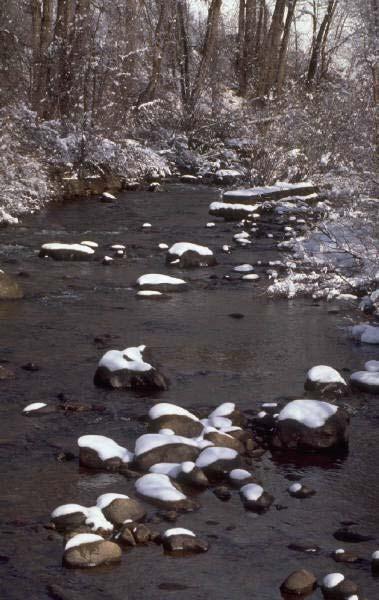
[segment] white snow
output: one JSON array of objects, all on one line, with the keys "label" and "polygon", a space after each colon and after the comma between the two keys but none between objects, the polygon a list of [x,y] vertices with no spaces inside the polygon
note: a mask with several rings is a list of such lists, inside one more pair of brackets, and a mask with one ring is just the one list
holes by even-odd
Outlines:
[{"label": "white snow", "polygon": [[179,528],[172,528],[165,531],[163,535],[164,538],[170,537],[176,535],[187,535],[192,537],[196,537],[194,533],[191,531],[187,529],[178,527]]},{"label": "white snow", "polygon": [[263,409],[264,408],[275,408],[279,405],[278,404],[274,402],[275,403],[264,403],[261,405]]},{"label": "white snow", "polygon": [[362,324],[352,327],[352,336],[363,343],[372,344],[379,344],[379,327],[375,327],[371,325]]},{"label": "white snow", "polygon": [[112,194],[108,192],[104,192],[102,195],[102,197],[112,200],[116,200],[116,197]]},{"label": "white snow", "polygon": [[201,422],[205,428],[207,428],[210,432],[212,429],[214,430],[227,428],[231,426],[233,422],[229,419],[225,417],[220,417],[216,416],[214,417],[210,417],[206,419],[202,419]]},{"label": "white snow", "polygon": [[146,372],[151,370],[154,368],[148,363],[144,362],[142,354],[146,347],[147,346],[141,345],[142,346],[126,348],[124,351],[112,350],[106,352],[97,365],[100,367],[105,367],[112,372],[125,369],[136,372]]},{"label": "white snow", "polygon": [[88,527],[89,525],[93,531],[103,530],[108,531],[112,531],[114,527],[112,523],[107,520],[101,510],[98,506],[94,506],[86,509],[86,513],[87,517],[85,523]]},{"label": "white snow", "polygon": [[379,361],[375,360],[370,360],[365,363],[364,368],[366,371],[373,372],[379,372]]},{"label": "white snow", "polygon": [[247,478],[251,477],[251,475],[247,470],[243,469],[233,469],[229,474],[230,479],[235,480],[243,480]]},{"label": "white snow", "polygon": [[91,241],[83,241],[79,243],[81,244],[79,245],[89,246],[87,247],[92,248],[94,249],[98,248],[99,244],[95,242]]},{"label": "white snow", "polygon": [[111,246],[111,249],[114,250],[124,250],[126,249],[125,245],[117,244],[115,244]]},{"label": "white snow", "polygon": [[213,222],[207,222],[206,225],[207,228],[211,228],[215,227],[215,223]]},{"label": "white snow", "polygon": [[299,483],[293,483],[288,489],[291,493],[295,493],[299,492],[302,488],[302,485]]},{"label": "white snow", "polygon": [[308,372],[306,378],[315,383],[341,383],[346,385],[346,382],[340,375],[336,370],[331,367],[323,365],[313,366]]},{"label": "white snow", "polygon": [[158,245],[159,249],[160,249],[164,250],[169,248],[169,246],[165,243],[161,243]]},{"label": "white snow", "polygon": [[130,463],[133,459],[133,454],[125,448],[120,446],[110,438],[99,435],[86,435],[80,437],[78,440],[78,446],[81,448],[85,447],[94,450],[103,461],[113,458],[118,457],[125,463]]},{"label": "white snow", "polygon": [[264,492],[264,489],[259,485],[252,483],[248,484],[247,484],[240,489],[240,491],[246,500],[251,501],[257,501],[261,497]]},{"label": "white snow", "polygon": [[185,252],[190,251],[194,252],[202,256],[212,256],[213,252],[207,247],[191,243],[185,242],[180,242],[174,244],[167,252],[172,255],[176,255],[181,257]]},{"label": "white snow", "polygon": [[334,415],[338,410],[336,406],[323,401],[315,400],[299,399],[289,403],[279,412],[278,420],[282,421],[286,419],[292,419],[297,421],[310,428],[315,428],[322,427],[330,417]]},{"label": "white snow", "polygon": [[148,415],[151,420],[154,420],[166,415],[175,415],[184,416],[190,419],[196,421],[200,421],[197,417],[187,410],[181,407],[174,404],[168,403],[158,403],[149,410]]},{"label": "white snow", "polygon": [[65,250],[77,252],[90,255],[94,254],[94,249],[82,244],[76,244],[54,243],[47,243],[42,245],[41,249],[46,251]]},{"label": "white snow", "polygon": [[375,551],[374,551],[372,555],[372,559],[375,560],[379,560],[379,550]]},{"label": "white snow", "polygon": [[122,494],[114,493],[107,493],[98,497],[96,502],[96,506],[102,510],[108,506],[115,500],[120,499],[127,500],[130,498],[127,496]]},{"label": "white snow", "polygon": [[149,472],[152,473],[163,474],[168,476],[174,479],[178,476],[182,469],[180,463],[156,463],[149,468]]},{"label": "white snow", "polygon": [[249,281],[255,281],[259,279],[259,275],[257,274],[247,274],[242,276],[242,280]]},{"label": "white snow", "polygon": [[218,417],[227,417],[233,413],[235,409],[235,403],[227,402],[220,405],[209,414],[209,418]]},{"label": "white snow", "polygon": [[147,223],[145,223],[141,226],[144,228],[150,228],[152,227],[151,223],[146,222]]},{"label": "white snow", "polygon": [[163,435],[175,435],[175,431],[169,428],[161,428],[158,433],[162,434]]},{"label": "white snow", "polygon": [[66,504],[58,507],[51,513],[51,517],[54,519],[59,517],[64,516],[75,513],[82,513],[86,515],[87,513],[87,508],[83,506],[76,504]]},{"label": "white snow", "polygon": [[94,543],[94,542],[105,541],[102,537],[96,534],[91,534],[87,533],[85,534],[78,534],[74,536],[66,543],[65,547],[65,551],[68,551],[70,549],[83,544]]},{"label": "white snow", "polygon": [[186,496],[176,488],[175,488],[167,475],[161,474],[149,473],[136,480],[135,486],[138,493],[144,496],[166,502],[175,502],[185,500]]},{"label": "white snow", "polygon": [[253,213],[262,206],[259,204],[250,205],[246,204],[230,203],[216,201],[211,203],[209,207],[209,211],[216,212],[225,210],[238,211],[243,211],[248,214]]},{"label": "white snow", "polygon": [[203,450],[199,456],[196,461],[196,466],[199,468],[203,468],[208,466],[219,460],[234,460],[238,456],[238,452],[230,448],[222,447],[211,446]]},{"label": "white snow", "polygon": [[170,444],[182,444],[197,447],[197,442],[189,438],[184,437],[175,435],[165,435],[159,434],[150,433],[144,434],[137,439],[135,446],[135,455],[139,456],[147,452],[159,447]]},{"label": "white snow", "polygon": [[361,383],[365,385],[374,387],[379,389],[379,371],[359,371],[353,373],[350,378],[351,381]]},{"label": "white snow", "polygon": [[159,285],[163,284],[176,285],[182,285],[186,283],[184,280],[166,275],[158,274],[148,274],[141,276],[137,281],[138,286],[149,285]]},{"label": "white snow", "polygon": [[254,270],[254,267],[250,264],[246,264],[239,265],[235,267],[234,268],[233,270],[237,272],[239,272],[246,273]]},{"label": "white snow", "polygon": [[46,407],[47,405],[46,403],[38,402],[30,404],[23,409],[23,412],[26,413],[41,409],[42,408]]},{"label": "white snow", "polygon": [[329,588],[333,588],[335,587],[345,579],[344,575],[340,573],[332,573],[330,574],[329,574],[324,577],[322,582],[324,587]]},{"label": "white snow", "polygon": [[109,263],[113,262],[113,258],[108,256],[104,256],[103,260],[105,263]]},{"label": "white snow", "polygon": [[162,296],[163,294],[161,292],[152,290],[139,290],[136,295],[141,297],[145,297]]},{"label": "white snow", "polygon": [[275,193],[288,190],[288,191],[292,191],[297,189],[306,188],[312,188],[313,184],[310,182],[302,182],[297,184],[293,184],[282,182],[277,182],[275,186],[267,187],[258,187],[228,191],[223,194],[223,198],[228,199],[250,199],[259,198]]},{"label": "white snow", "polygon": [[335,549],[335,554],[344,554],[345,552],[345,550],[343,549],[337,549],[336,551]]},{"label": "white snow", "polygon": [[190,461],[186,461],[181,464],[181,471],[186,474],[188,474],[193,471],[193,470],[195,467],[196,466],[194,462]]}]

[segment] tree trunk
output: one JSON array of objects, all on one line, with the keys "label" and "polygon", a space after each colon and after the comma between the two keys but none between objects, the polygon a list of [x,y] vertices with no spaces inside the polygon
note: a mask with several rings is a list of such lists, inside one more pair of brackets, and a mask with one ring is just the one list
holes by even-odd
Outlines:
[{"label": "tree trunk", "polygon": [[[329,0],[326,12],[314,43],[308,69],[307,80],[307,85],[311,87],[315,79],[317,72],[322,44],[327,42],[327,37],[333,18],[337,6],[338,0]],[[323,39],[326,34],[325,40]]]},{"label": "tree trunk", "polygon": [[283,21],[286,5],[286,0],[276,0],[276,2],[268,35],[266,39],[264,55],[264,66],[261,78],[259,89],[260,94],[265,95],[269,94],[275,82],[278,65],[281,40],[283,29]]},{"label": "tree trunk", "polygon": [[161,76],[162,62],[169,37],[173,21],[174,9],[174,0],[160,0],[160,8],[158,21],[155,32],[150,79],[146,88],[140,95],[138,102],[138,105],[151,101],[155,98],[157,89]]},{"label": "tree trunk", "polygon": [[284,31],[279,54],[279,62],[278,66],[276,86],[278,95],[282,94],[282,90],[285,78],[286,70],[287,57],[288,47],[292,23],[294,18],[295,8],[296,8],[297,0],[290,0],[285,24]]},{"label": "tree trunk", "polygon": [[212,0],[208,14],[207,25],[201,60],[197,71],[191,93],[189,105],[190,115],[193,115],[194,111],[202,93],[205,80],[212,61],[212,57],[216,43],[221,10],[222,0]]},{"label": "tree trunk", "polygon": [[181,97],[183,106],[186,106],[189,97],[190,89],[190,60],[189,51],[190,43],[188,37],[187,25],[188,11],[186,0],[178,0],[177,5],[176,37],[177,43],[177,61],[179,68],[179,74]]}]

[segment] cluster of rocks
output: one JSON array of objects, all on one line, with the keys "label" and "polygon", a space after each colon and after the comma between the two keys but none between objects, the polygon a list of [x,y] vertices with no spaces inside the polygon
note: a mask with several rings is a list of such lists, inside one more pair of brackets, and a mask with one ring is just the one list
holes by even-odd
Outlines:
[{"label": "cluster of rocks", "polygon": [[282,584],[280,589],[284,598],[304,597],[309,595],[319,586],[325,600],[360,600],[361,596],[357,585],[353,581],[348,579],[341,573],[330,573],[323,577],[319,584],[316,577],[311,571],[301,569],[290,574]]},{"label": "cluster of rocks", "polygon": [[89,508],[76,504],[66,504],[58,507],[51,513],[51,527],[64,536],[65,543],[63,557],[63,562],[66,566],[76,568],[86,568],[115,563],[121,560],[123,547],[131,547],[152,542],[161,544],[166,552],[175,553],[191,553],[204,552],[208,550],[208,544],[199,538],[190,530],[179,528],[172,528],[162,532],[158,532],[143,522],[146,516],[146,511],[140,502],[123,494],[113,493],[107,493],[98,497],[95,505]]}]

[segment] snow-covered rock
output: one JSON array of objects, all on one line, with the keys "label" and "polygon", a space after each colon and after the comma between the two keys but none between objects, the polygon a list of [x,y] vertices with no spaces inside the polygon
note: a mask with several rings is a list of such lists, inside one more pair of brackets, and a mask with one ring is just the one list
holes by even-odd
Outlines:
[{"label": "snow-covered rock", "polygon": [[168,476],[163,474],[149,473],[136,480],[135,485],[137,493],[147,500],[164,508],[178,510],[193,510],[198,507],[197,503],[187,497],[180,489],[178,484],[174,484]]},{"label": "snow-covered rock", "polygon": [[104,540],[101,536],[94,534],[78,534],[71,538],[65,545],[63,560],[66,566],[80,568],[87,568],[121,561],[121,549],[116,543]]},{"label": "snow-covered rock", "polygon": [[178,435],[188,437],[196,437],[200,436],[203,430],[203,426],[197,417],[185,409],[173,404],[167,403],[158,403],[150,409],[148,414],[150,422],[149,425],[149,431],[154,432],[158,432],[162,429],[168,428]]},{"label": "snow-covered rock", "polygon": [[330,573],[323,578],[321,586],[321,590],[323,595],[326,600],[345,600],[358,593],[358,586],[353,582],[345,578],[344,574],[338,573]]},{"label": "snow-covered rock", "polygon": [[224,218],[225,221],[239,221],[258,211],[260,208],[260,204],[243,204],[222,202],[218,201],[213,201],[209,206],[209,215],[217,217]]},{"label": "snow-covered rock", "polygon": [[280,587],[281,591],[284,596],[304,597],[311,593],[315,589],[317,585],[317,579],[313,573],[304,569],[301,569],[290,574],[285,580]]},{"label": "snow-covered rock", "polygon": [[96,503],[97,507],[101,509],[106,518],[113,524],[118,527],[122,525],[126,520],[130,520],[134,522],[141,520],[145,516],[146,512],[140,503],[140,502],[125,495],[121,494],[106,493],[98,497]]},{"label": "snow-covered rock", "polygon": [[347,384],[340,374],[334,368],[323,365],[313,366],[308,372],[304,386],[305,389],[313,392],[317,391],[321,396],[328,395],[342,394],[346,392]]},{"label": "snow-covered rock", "polygon": [[181,463],[187,461],[195,461],[200,452],[197,441],[189,438],[172,434],[152,433],[141,435],[137,440],[135,446],[135,463],[138,469],[142,471],[148,471],[151,466],[158,463]]},{"label": "snow-covered rock", "polygon": [[370,371],[367,370],[355,372],[351,375],[350,380],[351,385],[356,388],[365,392],[375,394],[379,394],[379,371]]},{"label": "snow-covered rock", "polygon": [[133,459],[133,454],[126,448],[120,446],[110,438],[99,435],[83,435],[78,440],[78,444],[80,451],[79,457],[81,465],[89,468],[116,471],[123,465],[129,464]]},{"label": "snow-covered rock", "polygon": [[209,546],[207,542],[200,539],[190,530],[178,527],[166,530],[161,537],[164,550],[171,553],[195,553],[206,552]]},{"label": "snow-covered rock", "polygon": [[318,400],[299,399],[289,402],[279,413],[277,419],[272,441],[274,447],[284,449],[292,449],[318,451],[341,447],[345,447],[348,441],[348,433],[349,417],[345,410],[332,404]]},{"label": "snow-covered rock", "polygon": [[214,480],[222,479],[232,470],[239,467],[241,462],[239,454],[236,450],[230,448],[217,446],[209,446],[202,451],[196,461],[196,466],[203,470],[205,474],[209,479]]},{"label": "snow-covered rock", "polygon": [[367,324],[359,324],[351,328],[351,332],[353,339],[354,339],[362,343],[371,344],[379,344],[379,327]]},{"label": "snow-covered rock", "polygon": [[249,483],[240,487],[240,495],[243,503],[246,509],[256,512],[263,512],[267,510],[271,505],[274,499],[274,498],[263,489],[263,487],[255,483]]},{"label": "snow-covered rock", "polygon": [[146,350],[146,346],[142,345],[137,347],[129,347],[122,351],[116,350],[111,350],[105,353],[99,362],[94,378],[95,385],[102,387],[108,387],[117,389],[122,388],[126,388],[150,390],[166,390],[168,386],[168,379],[153,366],[144,360],[143,354]]},{"label": "snow-covered rock", "polygon": [[186,242],[178,242],[169,248],[166,258],[166,263],[169,265],[174,265],[181,268],[188,268],[214,266],[217,262],[213,253],[208,247]]},{"label": "snow-covered rock", "polygon": [[49,257],[55,260],[69,261],[84,260],[90,260],[95,255],[95,250],[87,245],[81,244],[52,243],[51,243],[42,244],[39,254],[40,258],[45,258]]},{"label": "snow-covered rock", "polygon": [[147,289],[156,291],[167,292],[173,292],[186,290],[188,288],[188,284],[183,280],[179,278],[175,278],[167,275],[159,274],[147,274],[138,278],[137,283],[138,288],[142,290]]}]

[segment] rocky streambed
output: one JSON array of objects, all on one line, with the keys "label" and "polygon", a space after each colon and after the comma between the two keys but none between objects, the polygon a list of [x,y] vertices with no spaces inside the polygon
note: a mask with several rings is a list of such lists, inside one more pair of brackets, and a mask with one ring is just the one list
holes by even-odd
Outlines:
[{"label": "rocky streambed", "polygon": [[[209,552],[178,557],[152,542],[122,549],[121,563],[92,569],[68,569],[62,563],[63,537],[48,525],[53,509],[68,502],[91,508],[103,494],[114,493],[136,497],[135,482],[129,473],[91,470],[79,465],[78,437],[89,435],[104,435],[133,451],[136,439],[147,432],[147,413],[156,403],[173,403],[203,417],[224,402],[234,402],[251,422],[262,412],[262,405],[284,398],[303,398],[306,373],[313,365],[331,365],[346,378],[374,357],[373,346],[355,345],[345,333],[355,312],[303,298],[292,301],[268,299],[265,293],[274,264],[281,258],[269,232],[248,245],[232,242],[241,230],[236,223],[219,221],[207,228],[209,203],[218,199],[218,191],[208,187],[175,185],[162,194],[129,193],[108,204],[91,199],[49,207],[43,213],[25,218],[21,226],[1,231],[0,246],[1,267],[23,285],[25,299],[0,303],[2,340],[1,367],[8,376],[1,380],[1,462],[4,482],[1,503],[1,597],[11,600],[48,598],[106,600],[177,597],[188,599],[281,598],[279,587],[291,572],[304,568],[314,573],[320,582],[327,573],[339,572],[358,584],[363,598],[374,599],[378,596],[378,581],[371,573],[371,555],[378,547],[377,414],[376,397],[353,393],[336,401],[352,416],[348,451],[338,455],[271,452],[249,458],[246,466],[274,501],[263,515],[246,509],[238,490],[230,488],[230,494],[215,494],[215,485],[191,496],[201,507],[196,511],[171,515],[140,497],[146,527],[162,533],[174,527],[194,531]],[[107,351],[146,344],[170,384],[157,391],[112,389],[94,385],[93,379],[99,360]],[[38,257],[42,243],[58,242],[70,244],[90,239],[100,245],[92,260],[68,262]],[[163,298],[136,295],[135,281],[148,273],[169,275],[187,281],[184,293],[163,293]],[[180,254],[167,261],[167,248],[178,242],[190,242],[212,249],[218,265],[186,270]],[[341,547],[361,560],[337,564],[332,554]],[[26,405],[39,402],[50,408],[31,418],[21,413]],[[295,483],[300,482],[314,493],[302,498]],[[258,274],[258,278],[243,279],[250,273]],[[318,588],[311,598],[323,597]],[[109,254],[114,261],[101,260]]]}]

